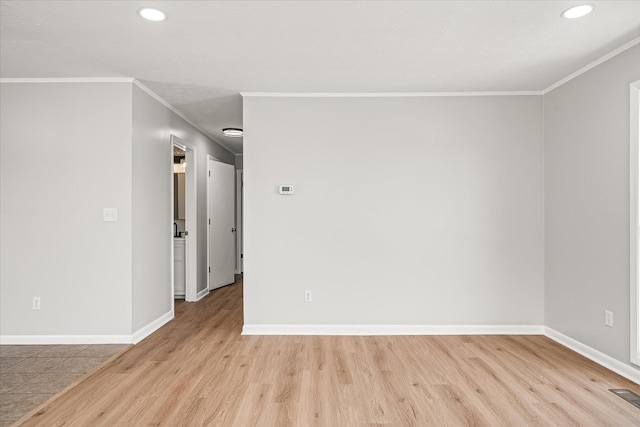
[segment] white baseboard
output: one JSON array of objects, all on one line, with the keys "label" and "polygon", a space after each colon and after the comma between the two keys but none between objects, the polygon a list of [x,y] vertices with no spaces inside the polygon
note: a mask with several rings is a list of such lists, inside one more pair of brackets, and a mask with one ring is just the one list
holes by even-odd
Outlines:
[{"label": "white baseboard", "polygon": [[544,333],[544,326],[530,325],[292,325],[282,324],[258,325],[244,324],[242,335],[327,335],[368,336],[391,335],[540,335]]},{"label": "white baseboard", "polygon": [[175,317],[173,310],[158,318],[131,335],[0,335],[0,345],[57,345],[80,344],[136,344],[154,332]]},{"label": "white baseboard", "polygon": [[556,342],[582,355],[608,369],[640,385],[640,369],[635,368],[609,356],[593,348],[563,334],[549,327],[545,327],[544,335]]},{"label": "white baseboard", "polygon": [[131,335],[131,343],[136,344],[157,330],[170,321],[174,318],[174,313],[173,309],[151,322]]},{"label": "white baseboard", "polygon": [[195,300],[196,302],[200,300],[209,294],[209,290],[207,286],[206,288],[196,294],[196,298]]},{"label": "white baseboard", "polygon": [[45,345],[68,344],[128,344],[132,343],[130,335],[2,335],[0,338],[0,345]]},{"label": "white baseboard", "polygon": [[634,367],[624,363],[548,327],[537,325],[303,325],[281,324],[245,324],[241,335],[318,335],[349,336],[411,335],[544,335],[556,342],[582,355],[608,369],[640,385],[640,370]]}]

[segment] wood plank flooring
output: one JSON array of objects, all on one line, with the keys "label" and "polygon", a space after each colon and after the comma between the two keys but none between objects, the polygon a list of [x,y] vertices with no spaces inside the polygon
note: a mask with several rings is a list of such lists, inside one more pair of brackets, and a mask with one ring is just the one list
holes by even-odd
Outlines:
[{"label": "wood plank flooring", "polygon": [[405,336],[383,337],[277,336],[241,336],[242,319],[242,282],[212,292],[198,304],[176,304],[176,319],[110,363],[30,418],[22,425],[132,426],[467,426],[640,426],[640,410],[607,390],[613,388],[627,388],[640,394],[640,387],[542,336]]}]

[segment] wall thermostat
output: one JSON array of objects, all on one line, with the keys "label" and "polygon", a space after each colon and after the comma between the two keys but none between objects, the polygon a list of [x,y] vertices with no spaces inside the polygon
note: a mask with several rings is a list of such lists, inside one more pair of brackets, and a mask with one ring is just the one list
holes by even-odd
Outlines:
[{"label": "wall thermostat", "polygon": [[285,195],[289,195],[294,194],[294,187],[291,185],[280,185],[279,188],[279,193]]}]

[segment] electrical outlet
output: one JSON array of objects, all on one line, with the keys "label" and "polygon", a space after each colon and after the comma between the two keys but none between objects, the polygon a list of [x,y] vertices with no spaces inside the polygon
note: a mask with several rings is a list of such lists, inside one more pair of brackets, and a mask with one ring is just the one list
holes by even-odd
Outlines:
[{"label": "electrical outlet", "polygon": [[33,297],[32,304],[32,310],[40,310],[41,308],[41,301],[40,297]]},{"label": "electrical outlet", "polygon": [[608,310],[605,310],[605,325],[609,327],[613,327],[613,312]]},{"label": "electrical outlet", "polygon": [[304,302],[312,302],[312,291],[310,290],[305,290],[304,293]]}]

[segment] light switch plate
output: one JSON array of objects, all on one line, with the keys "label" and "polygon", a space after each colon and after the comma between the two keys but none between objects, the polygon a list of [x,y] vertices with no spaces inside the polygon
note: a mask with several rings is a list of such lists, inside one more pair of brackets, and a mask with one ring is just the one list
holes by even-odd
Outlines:
[{"label": "light switch plate", "polygon": [[117,222],[118,220],[118,212],[117,208],[103,208],[103,221],[106,222]]}]

